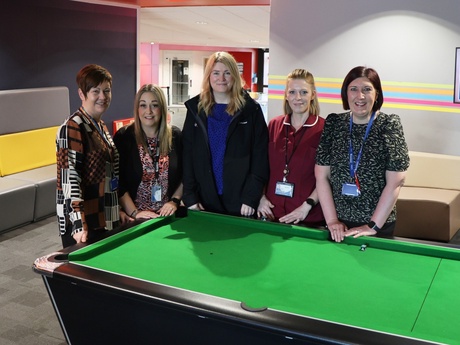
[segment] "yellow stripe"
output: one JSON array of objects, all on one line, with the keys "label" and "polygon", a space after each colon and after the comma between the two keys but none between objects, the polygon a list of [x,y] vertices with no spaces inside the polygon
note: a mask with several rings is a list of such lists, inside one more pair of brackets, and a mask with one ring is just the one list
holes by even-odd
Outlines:
[{"label": "yellow stripe", "polygon": [[337,99],[323,98],[319,97],[318,100],[321,105],[321,103],[338,104],[342,104],[342,100],[341,99]]},{"label": "yellow stripe", "polygon": [[393,86],[385,86],[387,87],[382,87],[384,91],[393,91],[407,93],[413,93],[430,94],[447,95],[452,96],[453,94],[453,90],[427,89],[413,88],[409,88]]},{"label": "yellow stripe", "polygon": [[335,83],[339,83],[341,85],[343,83],[343,79],[337,78],[320,78],[322,77],[316,78],[315,76],[315,81],[326,82]]},{"label": "yellow stripe", "polygon": [[285,81],[283,80],[270,80],[269,83],[269,85],[284,85],[285,83]]},{"label": "yellow stripe", "polygon": [[316,82],[316,86],[319,87],[323,87],[334,88],[341,89],[341,84],[333,83],[320,82]]}]

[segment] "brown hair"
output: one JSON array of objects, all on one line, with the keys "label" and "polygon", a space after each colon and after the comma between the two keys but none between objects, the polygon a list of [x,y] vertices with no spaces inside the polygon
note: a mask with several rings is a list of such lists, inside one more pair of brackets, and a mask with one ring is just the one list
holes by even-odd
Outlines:
[{"label": "brown hair", "polygon": [[379,110],[383,104],[384,101],[383,92],[380,79],[378,74],[375,70],[371,68],[367,68],[363,66],[359,66],[354,68],[348,73],[343,82],[341,90],[341,94],[342,102],[344,110],[348,110],[350,109],[347,92],[349,84],[353,81],[358,78],[364,77],[368,79],[372,84],[376,91],[377,97],[372,109],[374,111]]},{"label": "brown hair", "polygon": [[152,84],[144,84],[136,94],[134,102],[134,131],[137,144],[143,146],[147,153],[148,149],[145,134],[142,129],[139,114],[139,109],[140,99],[144,93],[151,92],[159,103],[159,107],[161,114],[161,118],[158,131],[160,153],[163,155],[167,155],[171,151],[172,145],[172,128],[167,122],[168,109],[167,108],[167,102],[163,91],[159,86]]},{"label": "brown hair", "polygon": [[86,99],[88,92],[92,89],[90,88],[96,87],[105,81],[109,82],[110,86],[112,86],[112,76],[108,70],[101,66],[94,64],[90,64],[83,67],[78,73],[76,77],[76,80],[78,87],[82,92]]}]

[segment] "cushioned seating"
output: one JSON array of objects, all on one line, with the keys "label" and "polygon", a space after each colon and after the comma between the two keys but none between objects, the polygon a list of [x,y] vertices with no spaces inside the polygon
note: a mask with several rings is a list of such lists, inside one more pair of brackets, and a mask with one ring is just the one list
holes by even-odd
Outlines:
[{"label": "cushioned seating", "polygon": [[395,232],[395,236],[405,237],[418,239],[448,242],[457,232],[460,228],[460,157],[447,155],[410,151],[411,163],[407,173],[405,184],[402,188],[397,201],[397,220]]},{"label": "cushioned seating", "polygon": [[33,221],[39,220],[54,214],[56,211],[56,164],[52,164],[47,166],[22,172],[11,175],[6,179],[13,179],[27,182],[34,185],[36,187],[34,208],[33,217]]},{"label": "cushioned seating", "polygon": [[49,87],[30,89],[0,91],[0,220],[0,232],[12,229],[54,214],[56,207],[56,152],[55,141],[57,129],[70,113],[68,89],[64,87]]},{"label": "cushioned seating", "polygon": [[0,232],[32,222],[34,218],[35,196],[36,188],[34,184],[27,181],[16,180],[11,178],[0,178]]}]

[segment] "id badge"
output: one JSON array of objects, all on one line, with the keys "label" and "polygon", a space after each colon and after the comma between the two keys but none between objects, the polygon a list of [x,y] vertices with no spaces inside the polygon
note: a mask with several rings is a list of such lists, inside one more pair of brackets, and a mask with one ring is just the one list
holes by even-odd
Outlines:
[{"label": "id badge", "polygon": [[356,197],[360,196],[360,191],[356,184],[350,183],[344,183],[342,187],[342,195],[344,195]]},{"label": "id badge", "polygon": [[293,197],[294,185],[293,183],[283,182],[279,181],[276,183],[275,190],[275,194],[281,196],[289,197],[291,198]]},{"label": "id badge", "polygon": [[112,192],[117,190],[118,188],[118,179],[117,177],[113,177],[110,182],[110,187]]},{"label": "id badge", "polygon": [[161,186],[157,184],[156,184],[152,186],[151,201],[154,202],[160,202],[161,200],[162,194],[161,190]]}]

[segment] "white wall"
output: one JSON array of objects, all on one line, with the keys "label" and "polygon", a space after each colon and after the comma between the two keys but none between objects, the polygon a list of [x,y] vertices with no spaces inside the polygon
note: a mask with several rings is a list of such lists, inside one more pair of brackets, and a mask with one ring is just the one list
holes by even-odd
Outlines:
[{"label": "white wall", "polygon": [[[391,92],[386,92],[386,88],[402,86],[407,89],[414,87],[424,92],[448,92],[453,96],[455,49],[460,46],[460,0],[387,0],[383,1],[369,0],[271,0],[270,45],[270,76],[286,76],[293,68],[305,68],[311,71],[317,80],[335,80],[338,86],[351,68],[360,65],[376,68],[383,83],[384,95],[388,100]],[[383,112],[400,114],[410,150],[460,155],[460,105],[455,105],[450,101],[444,105],[430,106],[422,100],[411,103],[385,102],[382,108]],[[327,97],[320,100],[322,117],[326,117],[329,113],[343,111],[341,101]],[[282,113],[282,100],[271,92],[274,88],[271,80],[269,86],[269,119]]]}]

